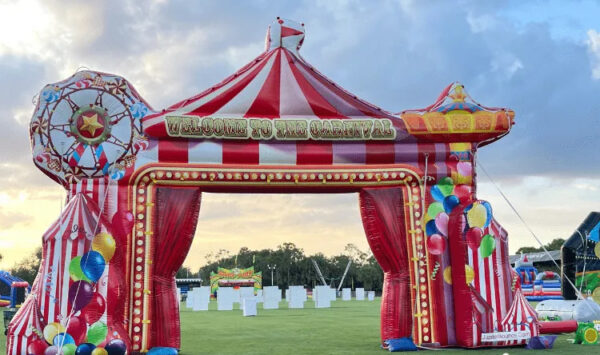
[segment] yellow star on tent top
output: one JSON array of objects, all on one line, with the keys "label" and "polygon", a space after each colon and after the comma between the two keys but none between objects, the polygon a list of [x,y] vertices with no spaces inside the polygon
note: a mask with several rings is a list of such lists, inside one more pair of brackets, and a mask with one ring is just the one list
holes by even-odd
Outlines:
[{"label": "yellow star on tent top", "polygon": [[98,115],[99,114],[95,113],[93,115],[88,117],[84,116],[82,116],[83,122],[82,126],[80,128],[81,131],[85,131],[89,132],[92,136],[95,136],[95,133],[97,129],[103,128],[103,125],[98,122]]}]

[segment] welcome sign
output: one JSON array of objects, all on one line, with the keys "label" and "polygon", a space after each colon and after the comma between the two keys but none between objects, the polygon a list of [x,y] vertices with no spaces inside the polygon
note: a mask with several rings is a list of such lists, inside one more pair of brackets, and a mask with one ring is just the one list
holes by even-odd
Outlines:
[{"label": "welcome sign", "polygon": [[396,131],[389,119],[254,119],[236,118],[204,117],[181,115],[167,115],[165,118],[168,135],[172,137],[201,138],[244,139],[267,140],[273,139],[281,140],[394,140],[396,136]]}]

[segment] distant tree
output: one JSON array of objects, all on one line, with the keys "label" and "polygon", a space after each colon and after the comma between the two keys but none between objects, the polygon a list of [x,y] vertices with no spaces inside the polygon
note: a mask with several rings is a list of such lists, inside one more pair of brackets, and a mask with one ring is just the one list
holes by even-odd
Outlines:
[{"label": "distant tree", "polygon": [[[559,238],[555,238],[549,243],[543,246],[549,251],[554,250],[560,250],[562,246],[565,242],[565,239]],[[538,248],[534,247],[522,247],[517,250],[517,254],[522,254],[520,253],[526,254],[528,253],[541,252],[545,250],[541,247]]]},{"label": "distant tree", "polygon": [[539,252],[540,251],[539,248],[531,247],[520,247],[516,252],[516,254],[523,254]]},{"label": "distant tree", "polygon": [[39,270],[40,265],[42,258],[42,248],[37,248],[34,253],[14,265],[10,272],[14,276],[19,277],[24,280],[28,282],[31,286]]},{"label": "distant tree", "polygon": [[546,249],[550,251],[551,250],[560,250],[562,246],[565,242],[565,239],[560,238],[556,238],[549,243],[545,245]]},{"label": "distant tree", "polygon": [[176,275],[176,278],[195,278],[196,276],[196,274],[192,272],[192,270],[188,267],[186,267],[182,266],[178,271]]},{"label": "distant tree", "polygon": [[383,283],[383,272],[379,264],[372,254],[367,260],[367,262],[360,267],[357,271],[357,279],[360,285],[366,290],[375,290],[380,291],[382,287]]},{"label": "distant tree", "polygon": [[367,261],[368,257],[369,257],[369,253],[361,251],[357,246],[351,243],[350,243],[345,246],[344,250],[344,254],[348,256],[352,261],[353,263],[357,264],[361,264]]}]

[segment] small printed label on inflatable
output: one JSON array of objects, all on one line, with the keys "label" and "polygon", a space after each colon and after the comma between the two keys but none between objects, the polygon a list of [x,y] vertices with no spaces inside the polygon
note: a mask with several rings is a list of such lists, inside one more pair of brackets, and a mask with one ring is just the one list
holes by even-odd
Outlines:
[{"label": "small printed label on inflatable", "polygon": [[247,139],[262,140],[306,140],[310,139],[317,140],[394,140],[396,136],[396,131],[390,119],[256,119],[207,117],[179,115],[166,115],[165,120],[168,135],[174,137],[201,138]]},{"label": "small printed label on inflatable", "polygon": [[524,340],[531,339],[531,335],[530,331],[522,330],[523,331],[506,332],[482,333],[481,338],[481,342],[489,342],[503,341]]}]

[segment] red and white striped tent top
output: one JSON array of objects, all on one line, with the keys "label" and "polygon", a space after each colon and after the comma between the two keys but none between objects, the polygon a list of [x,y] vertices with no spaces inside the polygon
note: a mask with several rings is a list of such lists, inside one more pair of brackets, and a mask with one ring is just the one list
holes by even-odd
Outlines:
[{"label": "red and white striped tent top", "polygon": [[[513,302],[507,314],[501,323],[502,331],[507,332],[514,331],[527,330],[531,332],[531,336],[539,336],[539,329],[537,315],[536,313],[526,300],[520,288],[515,291]],[[507,342],[507,345],[514,345],[528,342],[525,339],[520,341],[511,341]]]},{"label": "red and white striped tent top", "polygon": [[392,120],[397,132],[397,141],[410,137],[402,120],[346,91],[330,80],[305,61],[298,53],[304,39],[304,25],[288,20],[278,19],[267,29],[266,50],[251,62],[218,84],[199,94],[179,102],[160,112],[143,117],[142,123],[145,133],[155,137],[167,136],[164,115],[189,115],[201,117],[252,118],[287,119],[303,118],[310,119],[359,119],[386,118]]},{"label": "red and white striped tent top", "polygon": [[39,308],[37,297],[40,280],[39,274],[34,283],[33,289],[31,293],[11,322],[12,331],[11,334],[12,336],[7,339],[7,353],[20,354],[26,354],[28,345],[35,340],[39,339],[46,324]]},{"label": "red and white striped tent top", "polygon": [[94,235],[101,231],[99,226],[100,212],[95,202],[85,194],[79,193],[73,196],[65,207],[60,216],[43,235],[43,241],[53,240],[59,238],[64,239],[69,238],[72,240],[78,239],[78,237],[83,236],[89,240],[93,239]]}]

